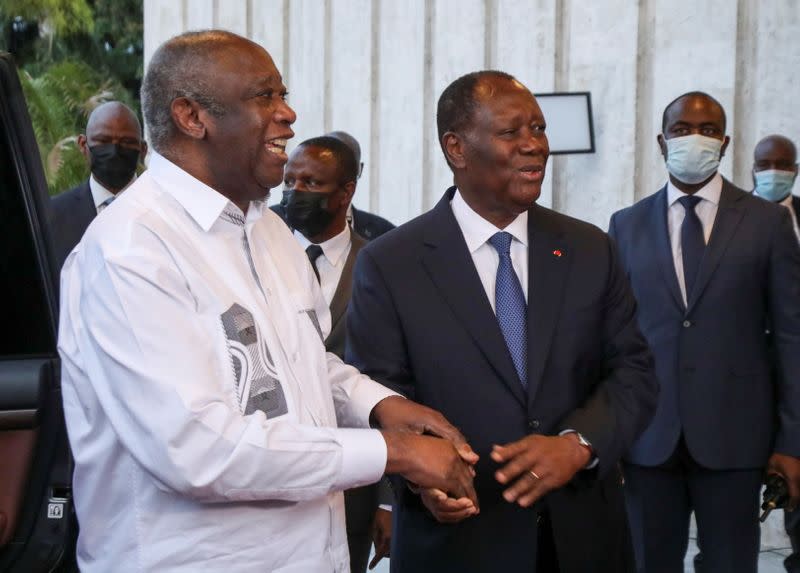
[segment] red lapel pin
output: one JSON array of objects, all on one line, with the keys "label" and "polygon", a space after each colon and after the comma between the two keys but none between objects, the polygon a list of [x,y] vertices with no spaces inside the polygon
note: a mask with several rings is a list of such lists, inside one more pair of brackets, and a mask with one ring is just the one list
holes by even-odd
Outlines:
[{"label": "red lapel pin", "polygon": [[561,257],[562,255],[562,251],[557,249],[555,250],[554,250],[552,254],[557,257]]}]

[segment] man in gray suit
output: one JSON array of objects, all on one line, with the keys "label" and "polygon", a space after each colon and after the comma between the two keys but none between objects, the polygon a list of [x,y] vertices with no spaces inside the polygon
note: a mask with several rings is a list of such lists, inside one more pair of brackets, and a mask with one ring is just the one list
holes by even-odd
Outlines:
[{"label": "man in gray suit", "polygon": [[[348,225],[348,210],[354,193],[359,172],[359,163],[351,148],[339,139],[328,136],[307,139],[297,147],[290,157],[285,169],[284,178],[285,188],[283,200],[285,219],[308,256],[331,312],[331,331],[325,342],[327,350],[343,358],[346,344],[346,325],[345,316],[352,289],[352,274],[357,254],[367,242]],[[391,507],[392,494],[386,479],[378,483],[345,492],[346,521],[352,573],[363,573],[366,569],[373,535],[376,548],[376,556],[371,566],[388,554],[391,531],[391,515],[386,506]]]},{"label": "man in gray suit", "polygon": [[133,182],[139,161],[147,154],[147,145],[143,138],[141,125],[135,113],[126,105],[117,101],[110,101],[96,107],[89,116],[85,134],[78,135],[77,144],[91,170],[90,178],[77,186],[54,197],[51,202],[51,223],[54,229],[55,250],[60,268],[67,256],[78,243],[92,220],[115,199],[118,194]]}]

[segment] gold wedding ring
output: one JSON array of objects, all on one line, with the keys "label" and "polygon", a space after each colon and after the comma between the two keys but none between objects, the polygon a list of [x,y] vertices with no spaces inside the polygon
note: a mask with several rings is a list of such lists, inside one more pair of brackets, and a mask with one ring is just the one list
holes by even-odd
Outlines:
[{"label": "gold wedding ring", "polygon": [[540,480],[542,478],[532,470],[528,470],[527,473],[532,479],[536,480]]}]

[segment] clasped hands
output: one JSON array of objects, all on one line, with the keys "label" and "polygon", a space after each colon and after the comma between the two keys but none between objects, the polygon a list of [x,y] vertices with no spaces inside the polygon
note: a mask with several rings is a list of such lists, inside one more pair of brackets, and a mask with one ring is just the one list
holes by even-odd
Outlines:
[{"label": "clasped hands", "polygon": [[[475,474],[473,467],[478,460],[478,456],[467,443],[463,435],[437,411],[400,397],[390,397],[381,401],[373,410],[374,419],[381,427],[388,451],[386,473],[399,474],[418,487],[422,501],[437,520],[444,523],[455,523],[479,513],[479,505],[473,482]],[[548,492],[561,487],[589,463],[591,453],[580,444],[576,433],[567,433],[561,436],[530,435],[505,445],[495,445],[490,455],[493,461],[502,465],[494,474],[498,482],[507,486],[502,496],[509,502],[528,507]]]}]

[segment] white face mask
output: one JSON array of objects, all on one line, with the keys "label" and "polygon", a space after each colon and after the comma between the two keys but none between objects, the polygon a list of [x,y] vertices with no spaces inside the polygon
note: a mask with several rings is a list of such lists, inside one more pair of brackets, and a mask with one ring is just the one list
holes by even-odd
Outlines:
[{"label": "white face mask", "polygon": [[723,141],[718,139],[701,135],[690,135],[665,139],[667,151],[666,167],[670,174],[678,180],[687,184],[697,184],[711,177],[719,168]]},{"label": "white face mask", "polygon": [[797,173],[793,171],[777,170],[765,170],[763,171],[754,172],[754,176],[755,186],[754,193],[762,198],[772,202],[779,202],[788,197],[791,192]]}]

